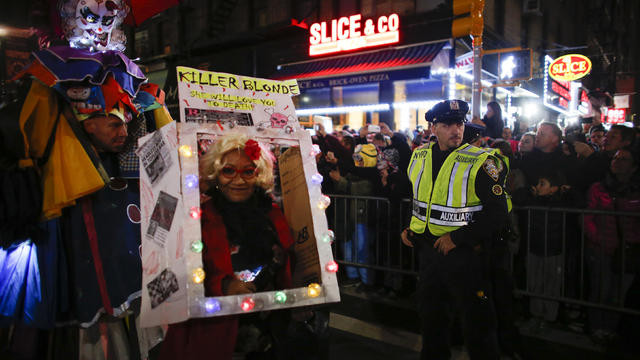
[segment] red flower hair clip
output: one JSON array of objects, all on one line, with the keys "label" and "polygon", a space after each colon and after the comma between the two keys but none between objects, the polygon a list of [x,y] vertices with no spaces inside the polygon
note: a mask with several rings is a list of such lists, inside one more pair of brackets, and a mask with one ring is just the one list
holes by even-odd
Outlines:
[{"label": "red flower hair clip", "polygon": [[261,149],[259,145],[255,140],[250,139],[246,141],[244,149],[245,154],[253,161],[255,161],[259,159],[261,154]]}]

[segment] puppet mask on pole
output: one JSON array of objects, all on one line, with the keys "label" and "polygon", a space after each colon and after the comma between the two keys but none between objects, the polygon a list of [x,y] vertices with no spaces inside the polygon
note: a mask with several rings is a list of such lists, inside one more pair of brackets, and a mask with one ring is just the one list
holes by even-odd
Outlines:
[{"label": "puppet mask on pole", "polygon": [[63,21],[63,25],[65,36],[72,47],[81,48],[86,48],[99,51],[108,50],[115,50],[124,51],[125,47],[126,39],[123,32],[117,28],[128,14],[129,9],[123,0],[62,0],[60,10]]}]

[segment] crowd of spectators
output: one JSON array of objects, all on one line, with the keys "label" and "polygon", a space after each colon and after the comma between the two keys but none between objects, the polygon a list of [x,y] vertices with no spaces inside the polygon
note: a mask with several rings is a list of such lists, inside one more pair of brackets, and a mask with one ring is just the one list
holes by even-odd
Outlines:
[{"label": "crowd of spectators", "polygon": [[[583,330],[593,336],[594,340],[606,343],[618,338],[621,328],[631,332],[636,323],[613,312],[593,307],[581,308],[561,303],[551,298],[571,298],[611,306],[621,306],[640,309],[640,302],[634,296],[640,286],[640,217],[608,214],[589,210],[619,211],[629,213],[640,212],[640,173],[639,169],[640,129],[620,125],[604,126],[597,121],[562,127],[555,122],[541,121],[535,126],[525,129],[517,123],[514,129],[504,125],[499,104],[488,103],[486,116],[466,124],[464,141],[480,147],[499,149],[510,169],[506,187],[515,207],[510,221],[516,244],[512,246],[513,272],[518,288],[550,298],[531,298],[529,305],[529,326],[537,331],[560,321],[568,323],[581,316],[586,326]],[[319,172],[327,179],[323,184],[323,192],[328,194],[385,197],[393,204],[399,204],[401,200],[411,198],[412,192],[406,171],[413,149],[435,141],[429,129],[419,128],[411,132],[395,132],[382,121],[377,132],[377,126],[363,126],[357,133],[347,127],[329,134],[321,125],[317,125],[314,140],[323,152],[317,156]],[[367,215],[366,202],[354,203],[352,199],[342,210],[356,225],[346,237],[345,260],[359,262],[371,264],[377,237],[373,235],[374,223],[406,223],[401,215],[392,211],[389,220]],[[374,288],[387,293],[402,291],[398,281],[389,281],[389,274],[377,277],[372,269],[347,267],[345,284],[358,284],[360,290],[368,291]]]}]

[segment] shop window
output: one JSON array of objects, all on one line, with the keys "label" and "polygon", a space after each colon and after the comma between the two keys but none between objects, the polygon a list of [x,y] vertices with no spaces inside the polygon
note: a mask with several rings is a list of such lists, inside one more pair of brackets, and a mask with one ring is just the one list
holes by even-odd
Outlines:
[{"label": "shop window", "polygon": [[379,100],[379,83],[371,83],[373,84],[356,85],[336,87],[332,88],[333,101],[335,106],[348,106],[363,105],[378,104]]},{"label": "shop window", "polygon": [[406,129],[412,130],[419,126],[427,126],[424,116],[431,106],[427,103],[418,105],[411,103],[420,102],[435,102],[444,99],[443,90],[443,83],[439,80],[419,80],[394,81],[393,120],[397,129],[405,130]]},{"label": "shop window", "polygon": [[437,100],[441,100],[443,95],[442,86],[442,82],[438,80],[410,80],[408,81],[404,81],[406,88],[406,101],[420,101]]},{"label": "shop window", "polygon": [[300,95],[294,98],[299,103],[295,104],[297,109],[302,109],[325,108],[331,107],[331,93],[330,88],[321,88],[319,89],[313,89],[303,90]]}]

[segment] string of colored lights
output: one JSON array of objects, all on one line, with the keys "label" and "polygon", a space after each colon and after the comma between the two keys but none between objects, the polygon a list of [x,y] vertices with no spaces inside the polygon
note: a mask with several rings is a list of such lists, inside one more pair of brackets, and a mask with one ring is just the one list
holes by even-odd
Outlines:
[{"label": "string of colored lights", "polygon": [[[203,297],[196,300],[197,306],[191,306],[189,310],[192,317],[233,314],[241,312],[251,312],[260,311],[266,308],[270,309],[284,306],[288,307],[295,303],[302,303],[307,299],[317,298],[325,292],[323,286],[317,283],[312,283],[305,287],[277,291],[261,292],[243,296]],[[185,191],[197,191],[199,182],[197,174],[188,174],[183,178]],[[200,266],[191,271],[191,282],[202,286],[206,276],[205,270]],[[321,210],[325,210],[331,203],[331,199],[321,193],[315,205]],[[195,153],[190,145],[181,145],[178,150],[180,155],[185,158],[192,158]],[[325,246],[331,246],[335,237],[334,232],[330,230],[323,234],[319,238]],[[322,174],[316,173],[309,177],[309,183],[317,188],[312,190],[319,190],[323,180]],[[328,260],[323,268],[325,272],[335,274],[338,270],[338,265],[334,260]],[[190,248],[193,253],[201,253],[204,245],[200,239],[190,243]],[[201,207],[194,206],[189,209],[189,216],[195,220],[199,220],[201,216]],[[309,153],[309,159],[314,159],[321,149],[316,144]]]}]

